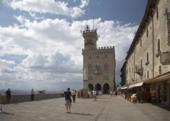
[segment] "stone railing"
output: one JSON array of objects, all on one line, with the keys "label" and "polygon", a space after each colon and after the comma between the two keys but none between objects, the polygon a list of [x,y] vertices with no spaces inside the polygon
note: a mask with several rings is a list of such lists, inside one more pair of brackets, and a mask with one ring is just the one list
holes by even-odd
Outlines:
[{"label": "stone railing", "polygon": [[[35,94],[34,96],[34,100],[42,100],[56,98],[64,97],[64,94],[63,93],[59,93],[57,94]],[[24,102],[33,101],[31,99],[31,95],[12,95],[10,102],[11,103],[17,103]],[[0,103],[5,104],[7,103],[6,97],[4,96],[0,96]]]}]

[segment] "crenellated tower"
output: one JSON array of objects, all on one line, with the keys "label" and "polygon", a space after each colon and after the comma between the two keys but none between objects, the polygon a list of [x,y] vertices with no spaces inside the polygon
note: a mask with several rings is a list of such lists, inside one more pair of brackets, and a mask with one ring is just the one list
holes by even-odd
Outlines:
[{"label": "crenellated tower", "polygon": [[97,42],[98,38],[97,31],[96,29],[90,29],[89,26],[86,26],[85,30],[84,30],[82,35],[84,39],[84,49],[82,50],[83,60],[83,79],[84,89],[88,90],[90,91],[95,90],[100,93],[108,94],[110,90],[114,90],[115,80],[115,58],[114,47],[97,47]]},{"label": "crenellated tower", "polygon": [[87,25],[85,30],[83,31],[84,43],[84,48],[85,50],[90,49],[96,49],[97,48],[96,43],[98,38],[97,31],[98,30],[94,29],[90,30],[89,26]]}]

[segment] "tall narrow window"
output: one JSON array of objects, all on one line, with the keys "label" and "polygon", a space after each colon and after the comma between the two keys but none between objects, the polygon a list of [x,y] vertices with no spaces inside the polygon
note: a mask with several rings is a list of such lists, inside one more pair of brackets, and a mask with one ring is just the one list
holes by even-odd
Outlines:
[{"label": "tall narrow window", "polygon": [[147,51],[146,63],[144,64],[148,65],[149,63],[149,53]]},{"label": "tall narrow window", "polygon": [[158,39],[157,48],[157,52],[156,56],[159,57],[161,51],[160,48],[160,39]]},{"label": "tall narrow window", "polygon": [[156,16],[158,20],[159,17],[159,9],[157,7],[156,12]]},{"label": "tall narrow window", "polygon": [[142,59],[141,61],[141,69],[142,67]]},{"label": "tall narrow window", "polygon": [[162,74],[162,69],[160,65],[159,68],[159,74]]},{"label": "tall narrow window", "polygon": [[147,28],[146,35],[148,38],[149,33],[148,29]]},{"label": "tall narrow window", "polygon": [[147,79],[149,79],[149,71],[147,71]]},{"label": "tall narrow window", "polygon": [[158,54],[160,51],[160,39],[158,39]]}]

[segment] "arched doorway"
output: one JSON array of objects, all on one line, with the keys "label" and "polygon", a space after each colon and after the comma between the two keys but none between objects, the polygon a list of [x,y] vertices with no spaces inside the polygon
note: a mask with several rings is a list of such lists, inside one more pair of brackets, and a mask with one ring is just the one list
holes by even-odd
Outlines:
[{"label": "arched doorway", "polygon": [[92,84],[88,84],[88,88],[91,92],[93,89],[93,85]]},{"label": "arched doorway", "polygon": [[108,83],[105,83],[103,86],[103,94],[109,94],[110,87]]},{"label": "arched doorway", "polygon": [[97,91],[101,91],[101,86],[98,82],[95,86],[95,90]]}]

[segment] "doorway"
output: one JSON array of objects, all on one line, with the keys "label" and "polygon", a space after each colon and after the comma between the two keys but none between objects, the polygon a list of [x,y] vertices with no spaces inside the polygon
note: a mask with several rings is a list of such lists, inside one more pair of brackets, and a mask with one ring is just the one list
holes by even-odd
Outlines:
[{"label": "doorway", "polygon": [[108,83],[105,83],[103,86],[103,94],[109,94],[110,87]]}]

